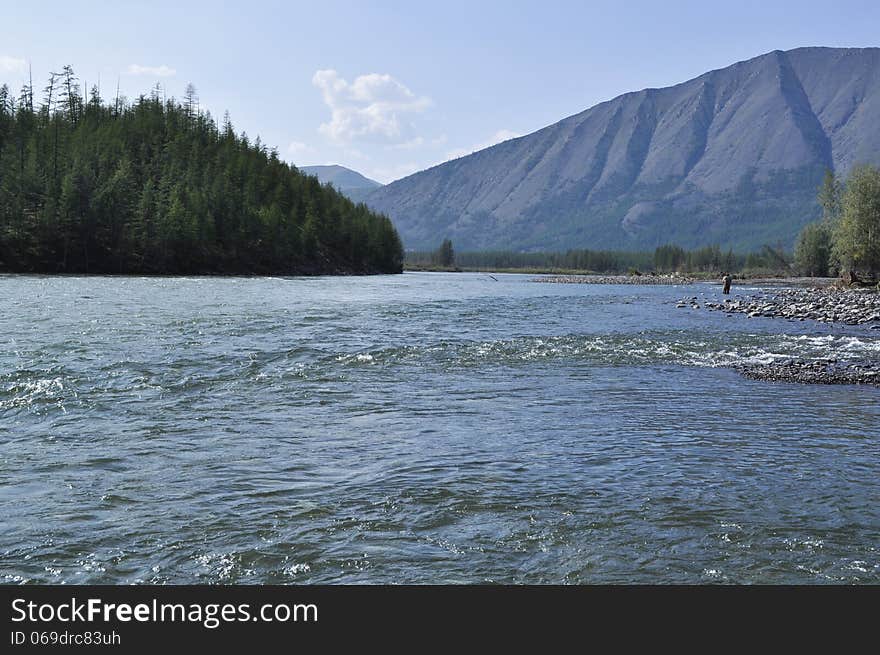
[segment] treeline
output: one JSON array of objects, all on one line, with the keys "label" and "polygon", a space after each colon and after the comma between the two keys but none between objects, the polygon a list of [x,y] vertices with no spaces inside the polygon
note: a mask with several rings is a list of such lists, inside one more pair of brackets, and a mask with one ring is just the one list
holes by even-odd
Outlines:
[{"label": "treeline", "polygon": [[855,167],[845,182],[840,182],[831,171],[827,172],[817,198],[823,210],[822,220],[806,225],[798,237],[794,258],[796,270],[803,275],[820,276],[843,274],[849,276],[852,281],[862,278],[876,280],[880,271],[880,169],[866,165]]},{"label": "treeline", "polygon": [[0,87],[0,270],[8,272],[289,274],[401,272],[404,252],[391,220],[347,199],[335,190],[280,160],[276,151],[235,131],[227,115],[219,126],[208,112],[201,112],[191,84],[183,101],[162,98],[159,88],[129,104],[124,98],[104,103],[96,87],[85,97],[71,67],[51,76],[39,104],[35,103],[33,85],[27,84],[15,98],[6,86]]},{"label": "treeline", "polygon": [[[564,252],[467,251],[461,252],[453,251],[452,242],[445,242],[438,251],[414,252],[406,252],[406,264],[413,266],[423,266],[440,265],[445,267],[456,266],[469,269],[501,270],[509,269],[584,270],[607,273],[650,267],[651,259],[650,253],[580,250],[572,250]],[[446,253],[453,254],[451,261]]]},{"label": "treeline", "polygon": [[651,273],[719,273],[723,271],[734,273],[782,274],[790,270],[791,259],[780,247],[765,246],[759,251],[746,254],[722,251],[718,245],[689,250],[673,245],[660,246],[653,251],[603,251],[584,249],[561,252],[535,252],[489,251],[455,252],[450,241],[446,240],[436,252],[406,252],[406,265],[414,268],[438,266],[445,268],[456,267],[473,270],[507,270],[582,271],[602,274]]},{"label": "treeline", "polygon": [[792,257],[780,246],[764,245],[760,250],[745,254],[735,253],[731,250],[723,251],[716,245],[690,250],[673,245],[665,245],[657,248],[654,253],[654,269],[659,272],[706,273],[715,273],[722,272],[776,275],[789,273]]}]

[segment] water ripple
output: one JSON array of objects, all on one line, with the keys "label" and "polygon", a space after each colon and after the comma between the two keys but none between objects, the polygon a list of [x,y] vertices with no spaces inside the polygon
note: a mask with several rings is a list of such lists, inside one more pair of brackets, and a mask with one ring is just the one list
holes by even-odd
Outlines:
[{"label": "water ripple", "polygon": [[[0,277],[0,513],[0,571],[4,583],[548,583],[663,582],[700,583],[880,583],[879,389],[765,383],[741,378],[728,366],[789,359],[880,359],[880,337],[868,329],[767,321],[668,309],[682,292],[675,289],[531,284],[528,277],[460,274],[349,279]],[[696,286],[703,300],[717,291]]]}]

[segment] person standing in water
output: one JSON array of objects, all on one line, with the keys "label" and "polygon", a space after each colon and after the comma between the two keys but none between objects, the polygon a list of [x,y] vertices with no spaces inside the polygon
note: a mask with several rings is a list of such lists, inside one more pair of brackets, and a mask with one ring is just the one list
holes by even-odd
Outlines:
[{"label": "person standing in water", "polygon": [[731,283],[732,279],[730,274],[725,272],[722,277],[723,289],[723,294],[728,295],[730,292]]}]

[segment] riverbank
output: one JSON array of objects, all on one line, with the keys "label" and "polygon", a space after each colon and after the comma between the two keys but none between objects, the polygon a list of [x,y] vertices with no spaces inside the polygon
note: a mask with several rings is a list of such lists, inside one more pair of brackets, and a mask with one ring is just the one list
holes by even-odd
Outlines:
[{"label": "riverbank", "polygon": [[[739,313],[751,318],[774,318],[792,321],[812,321],[853,326],[868,326],[873,330],[880,330],[880,293],[864,289],[842,289],[832,286],[802,288],[787,288],[724,299],[722,302],[705,301],[701,307],[713,311],[720,311],[730,315]],[[809,384],[857,384],[880,385],[880,361],[844,361],[828,358],[817,360],[792,359],[767,363],[736,365],[732,367],[747,378],[770,382],[789,382]],[[679,300],[677,308],[702,309],[695,296]]]},{"label": "riverbank", "polygon": [[577,284],[618,284],[641,285],[686,285],[694,283],[695,279],[679,275],[559,275],[550,277],[535,278],[533,282],[546,283]]},{"label": "riverbank", "polygon": [[527,274],[536,275],[555,275],[564,276],[587,275],[599,275],[594,271],[579,269],[569,269],[538,267],[478,267],[460,266],[446,267],[437,265],[409,264],[404,265],[404,272],[459,273]]},{"label": "riverbank", "polygon": [[[721,276],[717,273],[700,271],[668,273],[603,273],[592,270],[545,267],[487,267],[457,266],[447,267],[436,265],[412,263],[404,263],[404,272],[523,274],[553,276],[548,279],[536,280],[541,282],[627,284],[650,283],[638,279],[668,278],[678,280],[674,283],[717,282]],[[779,275],[773,277],[765,272],[733,275],[733,286],[745,284],[752,286],[779,286],[824,287],[835,283],[838,278],[796,277]],[[584,277],[590,280],[579,280]]]},{"label": "riverbank", "polygon": [[[745,314],[751,318],[758,317],[783,318],[790,320],[812,320],[829,323],[843,323],[847,325],[874,324],[880,329],[880,294],[871,290],[841,289],[833,287],[807,288],[781,289],[777,291],[740,296],[718,302],[705,302],[704,307],[709,310]],[[678,308],[695,305],[692,298],[678,302]]]},{"label": "riverbank", "polygon": [[880,370],[874,362],[840,362],[833,360],[806,361],[802,360],[790,360],[788,361],[754,365],[738,365],[733,368],[746,377],[757,380],[767,381],[794,382],[808,384],[851,384],[860,385],[864,384],[880,386]]}]

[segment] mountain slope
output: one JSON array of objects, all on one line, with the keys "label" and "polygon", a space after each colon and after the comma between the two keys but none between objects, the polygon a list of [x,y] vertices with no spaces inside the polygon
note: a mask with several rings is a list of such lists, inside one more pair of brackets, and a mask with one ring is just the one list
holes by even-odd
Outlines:
[{"label": "mountain slope", "polygon": [[786,52],[776,51],[705,74],[680,85],[625,94],[536,132],[417,173],[369,193],[368,204],[392,217],[408,249],[432,248],[449,236],[458,249],[646,248],[673,241],[688,247],[715,243],[736,248],[752,248],[769,242],[790,246],[801,226],[818,215],[815,193],[826,167],[844,175],[856,162],[880,163],[880,48],[851,49],[803,48]]},{"label": "mountain slope", "polygon": [[379,182],[372,180],[355,171],[339,165],[317,165],[303,167],[298,170],[308,175],[316,176],[320,182],[333,184],[334,188],[355,201],[361,201],[373,190],[382,186]]}]

